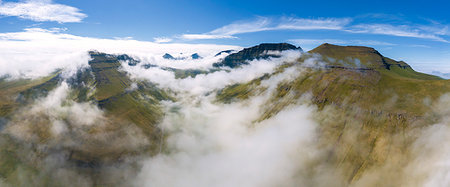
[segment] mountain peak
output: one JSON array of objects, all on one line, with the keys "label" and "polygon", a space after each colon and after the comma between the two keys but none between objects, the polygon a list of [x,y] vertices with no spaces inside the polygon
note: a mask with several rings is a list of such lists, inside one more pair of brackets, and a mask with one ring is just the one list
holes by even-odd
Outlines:
[{"label": "mountain peak", "polygon": [[310,51],[311,52],[315,52],[329,50],[338,51],[343,52],[356,54],[357,53],[372,53],[377,54],[381,56],[381,55],[378,51],[371,47],[361,46],[343,46],[326,43],[323,44]]},{"label": "mountain peak", "polygon": [[369,68],[381,68],[390,69],[393,64],[401,68],[410,68],[409,65],[402,61],[396,61],[385,57],[375,49],[370,47],[360,46],[342,46],[330,44],[329,43],[325,43],[308,52],[318,54],[327,57],[327,61],[343,61],[343,62],[347,61],[356,60],[360,61],[362,66]]},{"label": "mountain peak", "polygon": [[308,53],[319,54],[322,56],[322,60],[327,63],[327,67],[342,68],[363,69],[388,71],[395,74],[405,77],[420,79],[427,79],[434,80],[439,79],[438,77],[425,74],[417,72],[412,69],[410,65],[403,61],[397,61],[390,58],[385,57],[379,52],[373,48],[369,47],[361,46],[342,46],[325,43],[308,52]]},{"label": "mountain peak", "polygon": [[297,50],[302,51],[302,49],[291,44],[285,43],[263,43],[252,47],[246,48],[236,53],[231,54],[223,59],[223,61],[218,63],[213,64],[214,67],[218,67],[227,66],[233,68],[244,64],[248,64],[247,60],[248,61],[256,59],[266,59],[272,57],[276,57],[274,58],[280,57],[279,55],[275,54],[271,54],[268,52],[273,51],[280,51],[278,52],[289,50]]}]

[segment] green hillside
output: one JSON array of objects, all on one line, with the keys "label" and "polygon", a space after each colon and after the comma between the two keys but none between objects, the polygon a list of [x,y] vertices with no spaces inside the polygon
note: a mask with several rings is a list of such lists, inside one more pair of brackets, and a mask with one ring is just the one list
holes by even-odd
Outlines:
[{"label": "green hillside", "polygon": [[[149,156],[155,155],[164,150],[166,135],[158,126],[165,115],[161,101],[176,101],[174,90],[160,89],[156,84],[142,80],[132,80],[127,73],[121,70],[121,63],[148,68],[158,67],[156,65],[146,64],[127,55],[115,55],[92,51],[88,68],[80,69],[73,77],[65,78],[61,69],[48,76],[37,79],[0,79],[0,129],[12,130],[6,124],[13,123],[26,138],[18,138],[8,133],[0,133],[0,179],[17,186],[62,186],[66,183],[60,181],[52,171],[42,171],[48,165],[45,161],[55,154],[69,161],[63,165],[54,167],[65,168],[89,179],[97,186],[127,185],[123,179],[128,176],[111,177],[99,168],[120,168],[118,163],[126,163],[130,157]],[[267,74],[245,83],[231,85],[216,91],[215,102],[228,104],[243,101],[255,96],[259,96],[269,90],[261,83],[292,68],[296,70],[293,78],[279,83],[267,102],[263,105],[261,115],[257,121],[268,119],[290,106],[305,103],[318,110],[314,114],[314,120],[318,122],[318,146],[326,151],[326,155],[321,160],[311,164],[311,168],[326,165],[344,177],[344,186],[351,185],[372,169],[387,164],[391,167],[402,166],[410,153],[408,149],[415,137],[411,131],[437,122],[438,118],[433,111],[433,107],[442,95],[450,92],[450,80],[445,80],[438,77],[417,72],[406,63],[385,57],[373,48],[357,46],[341,46],[324,44],[304,54],[294,62],[281,65],[272,73]],[[263,44],[234,53],[215,65],[210,70],[182,69],[159,67],[164,70],[173,72],[177,79],[220,71],[222,67],[227,66],[226,71],[248,64],[250,60],[277,57],[265,52],[273,50],[302,50],[292,45],[284,44]],[[69,108],[79,103],[99,109],[104,117],[96,120],[99,125],[77,126],[71,113],[67,114],[62,110],[50,115],[45,110],[34,112],[32,108],[64,83],[70,88],[67,98],[59,105]],[[51,125],[54,121],[66,123],[70,132],[64,137],[53,137]],[[397,186],[395,179],[373,183],[377,185],[386,185]],[[138,163],[127,164],[134,172],[138,171]],[[387,172],[383,178],[390,179],[395,176]],[[134,175],[137,173],[123,171],[124,175]],[[84,186],[75,182],[73,186]],[[143,138],[149,142],[140,142]]]},{"label": "green hillside", "polygon": [[[358,179],[363,173],[371,168],[385,164],[389,158],[407,155],[406,148],[412,141],[412,137],[407,135],[408,131],[414,128],[419,128],[432,123],[435,119],[429,115],[433,102],[436,102],[441,95],[450,92],[450,80],[444,80],[438,77],[417,72],[404,62],[390,59],[383,56],[377,51],[372,48],[353,46],[340,46],[328,44],[324,44],[304,54],[296,63],[285,66],[281,69],[303,65],[306,59],[314,57],[325,63],[319,67],[309,68],[292,81],[279,84],[276,92],[272,96],[270,102],[266,104],[266,108],[261,120],[269,118],[290,105],[297,102],[303,95],[310,95],[313,104],[320,110],[316,116],[321,125],[320,130],[323,146],[329,148],[328,163],[336,168],[336,172],[341,170],[349,183]],[[271,75],[267,75],[244,84],[238,84],[230,86],[220,91],[217,96],[218,101],[227,103],[242,100],[261,92],[260,82],[285,70],[281,70]],[[381,180],[380,184],[384,184]]]},{"label": "green hillside", "polygon": [[[31,185],[46,186],[61,186],[58,181],[50,178],[53,174],[48,174],[47,180],[28,182],[18,178],[18,171],[28,175],[45,175],[45,173],[36,173],[42,166],[32,160],[43,160],[52,154],[52,149],[56,149],[63,153],[69,150],[70,154],[68,160],[74,165],[80,165],[80,172],[86,170],[86,175],[95,175],[98,181],[93,182],[105,181],[100,173],[95,173],[95,167],[105,167],[127,157],[144,153],[152,155],[159,151],[164,137],[157,125],[163,117],[163,112],[160,106],[160,100],[171,100],[167,93],[151,83],[140,81],[133,81],[123,72],[119,70],[120,65],[119,56],[96,52],[90,52],[92,59],[89,63],[89,68],[80,70],[72,77],[65,80],[59,71],[47,77],[33,80],[10,80],[4,79],[0,81],[0,118],[5,122],[17,123],[31,129],[36,136],[31,140],[20,140],[7,134],[0,135],[0,178],[6,179],[13,184],[25,186]],[[105,120],[97,122],[107,125],[96,127],[95,125],[84,128],[83,132],[74,131],[69,139],[84,135],[86,131],[91,137],[79,137],[81,144],[75,147],[65,146],[52,147],[52,136],[50,132],[51,116],[31,114],[31,116],[26,116],[27,109],[33,106],[38,98],[46,97],[50,92],[60,85],[62,81],[66,81],[71,88],[69,99],[78,102],[90,103],[104,111]],[[149,141],[137,150],[133,148],[124,147],[115,141],[134,133],[136,128],[140,129]],[[71,121],[70,116],[63,116],[61,120],[70,125]],[[24,152],[33,155],[28,158],[21,156]],[[117,183],[120,178],[112,180],[108,177],[109,182]],[[39,149],[43,146],[51,146],[46,149]],[[67,101],[66,105],[71,106],[71,102]],[[91,168],[87,171],[84,167]],[[139,137],[139,133],[133,136]]]}]

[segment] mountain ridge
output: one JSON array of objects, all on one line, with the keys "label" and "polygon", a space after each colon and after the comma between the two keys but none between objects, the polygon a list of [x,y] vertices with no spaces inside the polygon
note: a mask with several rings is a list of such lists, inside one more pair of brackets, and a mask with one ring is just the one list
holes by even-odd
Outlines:
[{"label": "mountain ridge", "polygon": [[[429,121],[436,122],[432,115],[427,113],[432,109],[430,103],[437,102],[440,96],[450,92],[450,80],[444,80],[437,77],[416,72],[406,62],[393,60],[384,56],[375,49],[362,46],[340,46],[329,44],[324,44],[308,52],[303,52],[300,58],[279,67],[273,72],[246,82],[233,84],[207,94],[215,97],[216,102],[224,105],[244,101],[266,90],[261,82],[282,73],[289,68],[299,68],[303,71],[291,79],[275,85],[275,89],[268,102],[264,104],[259,121],[269,119],[307,95],[317,110],[316,116],[321,139],[328,152],[324,162],[342,170],[347,183],[351,184],[372,168],[385,163],[388,157],[395,157],[398,152],[403,154],[411,140],[406,134],[413,129],[426,127]],[[114,167],[117,160],[121,162],[127,157],[141,154],[154,155],[168,150],[164,149],[166,135],[163,129],[158,126],[166,112],[161,106],[161,102],[175,102],[178,95],[151,82],[131,78],[129,74],[121,70],[122,65],[136,66],[141,62],[126,54],[114,55],[90,50],[91,59],[87,69],[80,70],[71,78],[64,80],[60,70],[46,77],[33,80],[0,80],[0,122],[7,124],[14,122],[20,123],[21,112],[41,98],[45,97],[65,81],[71,89],[69,97],[76,102],[88,103],[102,110],[108,119],[108,127],[113,130],[131,126],[138,128],[150,141],[149,145],[141,146],[138,150],[118,148],[108,145],[108,141],[91,143],[87,142],[81,147],[52,148],[69,152],[67,158],[71,166],[93,175],[92,179],[97,184],[113,184],[121,179],[107,179],[97,178],[99,167]],[[229,64],[215,65],[212,70],[192,70],[158,67],[174,73],[177,79],[189,78],[199,74],[207,74],[229,68],[240,68],[255,59],[276,58],[280,56],[264,53],[270,49],[301,51],[301,48],[288,44],[263,44],[247,48],[233,54]],[[20,158],[14,149],[29,143],[7,136],[0,135],[0,140],[6,143],[0,145],[0,178],[8,177],[18,170],[35,171],[37,167],[32,161]],[[51,116],[40,118],[33,116],[36,121],[33,128],[43,127],[36,132],[38,141],[33,142],[33,150],[49,141],[50,137],[44,128]],[[92,128],[89,132],[94,134],[104,130]],[[302,66],[312,59],[315,66]],[[37,152],[41,155],[51,154],[46,152]],[[51,184],[50,180],[42,184]],[[69,121],[67,116],[62,121]],[[346,140],[347,135],[352,141]]]},{"label": "mountain ridge", "polygon": [[247,64],[249,60],[250,61],[256,59],[267,59],[271,57],[279,57],[279,54],[270,54],[270,52],[279,52],[289,50],[295,50],[302,51],[302,49],[291,44],[285,43],[263,43],[252,47],[245,48],[240,51],[231,54],[226,57],[220,62],[214,63],[212,67],[228,67],[232,68]]}]

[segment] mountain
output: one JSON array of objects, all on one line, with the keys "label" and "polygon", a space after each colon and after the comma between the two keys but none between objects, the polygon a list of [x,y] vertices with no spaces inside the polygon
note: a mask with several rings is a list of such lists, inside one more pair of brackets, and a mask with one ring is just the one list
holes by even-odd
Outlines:
[{"label": "mountain", "polygon": [[[0,179],[16,186],[63,186],[71,182],[88,180],[91,186],[128,186],[131,179],[148,166],[142,166],[143,158],[156,158],[150,167],[159,167],[164,160],[176,165],[175,159],[187,160],[189,170],[197,160],[189,160],[190,156],[207,155],[207,161],[231,148],[214,145],[216,141],[224,140],[230,142],[239,135],[203,134],[201,130],[216,127],[204,122],[218,114],[229,115],[216,123],[224,123],[245,112],[240,110],[230,112],[230,108],[251,106],[251,100],[264,101],[258,109],[260,114],[256,120],[243,123],[251,129],[266,129],[258,123],[282,118],[278,115],[306,102],[314,112],[311,117],[317,124],[317,135],[313,145],[326,153],[316,156],[314,152],[301,152],[305,147],[293,147],[304,155],[311,154],[314,159],[304,167],[311,168],[305,175],[307,179],[326,171],[340,175],[336,178],[319,177],[320,181],[333,179],[331,186],[362,185],[358,183],[367,176],[377,178],[367,184],[399,186],[398,175],[405,166],[409,158],[414,158],[412,146],[419,135],[415,132],[440,122],[440,113],[435,111],[435,103],[440,103],[440,98],[450,91],[450,80],[417,72],[405,62],[391,59],[372,48],[360,46],[343,46],[323,44],[308,52],[302,52],[300,47],[285,43],[270,44],[264,43],[229,55],[209,69],[179,69],[147,64],[125,54],[108,54],[96,51],[89,51],[90,58],[87,67],[79,69],[71,76],[67,76],[65,70],[58,70],[48,76],[35,79],[0,79]],[[293,50],[302,53],[300,57],[276,67],[270,72],[243,82],[232,82],[218,89],[213,88],[231,75],[243,76],[251,73],[225,74],[234,71],[242,71],[252,60],[276,58],[285,50]],[[125,68],[141,68],[155,74],[153,81],[134,76]],[[261,142],[273,136],[283,130],[281,126],[273,132],[265,132],[263,136],[250,136]],[[160,71],[172,72],[176,82],[171,82]],[[187,89],[180,91],[165,85],[166,82]],[[203,86],[209,88],[204,94],[192,94]],[[169,130],[187,123],[186,129]],[[226,126],[211,132],[225,131],[232,127]],[[171,133],[181,133],[177,143]],[[205,143],[206,147],[196,147],[197,141]],[[194,106],[183,113],[183,105]],[[188,149],[180,149],[173,144],[187,146]],[[176,59],[169,54],[165,54],[163,58]],[[244,144],[245,150],[252,148],[251,144]],[[233,162],[240,154],[231,154]],[[167,170],[161,170],[161,175],[169,175]],[[176,152],[182,152],[176,157],[169,157]],[[322,183],[310,182],[311,187]],[[202,58],[194,53],[191,58]],[[201,105],[212,98],[213,102]],[[212,81],[202,86],[204,80]],[[290,146],[286,143],[275,147]],[[191,154],[190,149],[200,151]],[[240,127],[235,133],[242,134]],[[289,78],[281,80],[282,74]],[[190,117],[198,121],[185,120]],[[302,126],[308,126],[303,122],[298,123]],[[246,151],[244,155],[254,155]],[[258,144],[257,149],[265,146]]]},{"label": "mountain", "polygon": [[446,79],[450,79],[450,73],[443,73],[439,71],[433,71],[432,74],[438,76],[439,76]]},{"label": "mountain", "polygon": [[216,57],[223,54],[230,54],[236,50],[225,50],[223,51],[222,51],[216,54],[215,57]]},{"label": "mountain", "polygon": [[191,58],[194,59],[201,59],[202,57],[197,53],[195,53],[191,55]]},{"label": "mountain", "polygon": [[[39,155],[29,158],[39,160],[51,157],[54,152],[61,152],[67,160],[67,165],[59,167],[78,167],[78,171],[101,178],[102,176],[93,172],[100,167],[113,167],[118,161],[140,153],[154,154],[160,149],[162,137],[161,131],[157,126],[163,116],[163,111],[159,105],[160,101],[173,99],[168,94],[151,83],[142,81],[132,81],[124,72],[119,70],[122,61],[136,62],[132,58],[126,55],[111,55],[94,51],[89,52],[91,58],[88,69],[79,69],[75,76],[67,80],[63,78],[61,70],[41,79],[31,80],[26,79],[9,81],[4,79],[0,81],[0,116],[3,122],[13,124],[32,119],[30,126],[25,123],[23,128],[30,128],[41,133],[32,140],[28,140],[27,144],[32,144],[30,149],[36,149],[46,144],[50,148],[39,151]],[[52,124],[51,115],[44,112],[37,114],[22,108],[34,106],[38,106],[39,98],[52,97],[52,92],[59,89],[66,81],[70,88],[68,95],[67,104],[62,105],[62,113],[66,110],[71,111],[68,116],[64,115],[59,118],[72,129],[62,138],[55,139],[62,143],[56,147],[52,146],[54,139],[45,129]],[[4,143],[0,144],[0,177],[7,177],[19,169],[24,173],[34,172],[40,166],[28,160],[18,160],[17,152],[11,152],[11,149],[18,149],[24,143],[19,138],[12,136],[1,136],[0,140]],[[99,117],[95,123],[101,126],[93,126],[77,127],[77,120],[71,118],[72,113],[71,107],[75,107],[79,105],[70,104],[70,100],[85,104],[81,106],[95,115],[96,107],[104,111],[104,117]],[[139,144],[137,148],[130,149],[130,145],[118,146],[129,137],[128,132],[137,137],[144,136],[151,140],[149,143]],[[41,181],[40,185],[47,184],[58,185],[47,181]],[[19,179],[10,178],[14,183],[19,184]],[[68,144],[62,142],[77,140]],[[58,98],[50,99],[57,102]],[[80,116],[88,119],[93,117]],[[141,132],[136,135],[134,131]],[[119,180],[113,183],[119,184]],[[92,168],[87,170],[82,168]]]},{"label": "mountain", "polygon": [[163,58],[166,59],[175,59],[173,56],[167,53],[163,55]]},{"label": "mountain", "polygon": [[133,58],[125,54],[121,54],[121,55],[116,56],[117,60],[126,61],[130,66],[134,66],[138,64],[139,62],[140,64],[140,61]]},{"label": "mountain", "polygon": [[[435,76],[419,73],[413,70],[409,65],[402,61],[396,61],[386,57],[382,56],[379,52],[372,48],[367,47],[355,46],[338,46],[330,44],[325,43],[310,51],[310,53],[316,53],[321,55],[325,57],[323,60],[327,62],[330,67],[335,65],[340,67],[349,66],[360,68],[376,69],[383,70],[390,70],[390,72],[397,73],[403,76],[413,78],[425,79],[429,79],[433,80],[438,78]],[[343,64],[343,62],[349,63],[351,64]]]},{"label": "mountain", "polygon": [[265,43],[252,47],[246,48],[236,53],[231,54],[223,59],[222,62],[214,63],[213,66],[216,67],[223,67],[225,66],[233,68],[241,65],[248,64],[248,60],[249,61],[256,59],[266,59],[271,57],[275,58],[281,56],[275,52],[279,52],[289,50],[297,50],[301,51],[302,49],[293,45],[286,43]]},{"label": "mountain", "polygon": [[[413,129],[426,127],[435,118],[429,118],[430,105],[427,101],[436,101],[443,95],[450,92],[450,81],[442,79],[436,76],[416,72],[408,64],[385,57],[373,48],[356,46],[340,46],[328,44],[323,44],[302,56],[296,63],[303,64],[308,60],[312,58],[320,62],[326,62],[317,70],[307,71],[302,75],[291,81],[279,85],[261,119],[267,119],[281,111],[306,94],[311,96],[312,103],[319,108],[320,118],[323,122],[320,127],[325,145],[332,145],[326,162],[339,170],[344,171],[343,175],[349,184],[359,180],[366,172],[386,164],[390,158],[404,157],[407,153],[392,150],[406,150],[411,141],[409,136],[398,137],[399,132],[409,132]],[[276,72],[242,84],[236,84],[223,89],[217,97],[220,102],[230,103],[245,100],[258,93],[260,82],[280,73]],[[334,116],[329,122],[324,116]],[[295,67],[295,63],[283,68]],[[351,140],[343,138],[351,136]],[[384,184],[380,180],[377,184]]]},{"label": "mountain", "polygon": [[[163,55],[164,60],[165,59],[176,60],[185,60],[189,57],[176,57],[176,58],[174,57],[170,54],[167,53]],[[194,60],[201,59],[202,57],[197,53],[193,53],[195,54],[190,55],[190,58]]]}]

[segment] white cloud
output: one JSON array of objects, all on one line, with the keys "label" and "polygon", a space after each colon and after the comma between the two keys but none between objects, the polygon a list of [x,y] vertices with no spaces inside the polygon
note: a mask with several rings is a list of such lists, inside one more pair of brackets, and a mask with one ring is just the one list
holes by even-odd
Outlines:
[{"label": "white cloud", "polygon": [[352,21],[352,19],[348,18],[319,18],[315,19],[293,18],[284,18],[284,20],[275,28],[278,30],[286,29],[295,30],[340,30],[342,29]]},{"label": "white cloud", "polygon": [[153,38],[155,43],[167,43],[172,41],[173,39],[166,37],[156,37],[154,38]]},{"label": "white cloud", "polygon": [[[282,63],[287,61],[292,62],[299,58],[301,54],[297,51],[284,51],[281,58],[270,59],[266,60],[258,60],[252,61],[249,65],[242,68],[238,68],[232,71],[222,70],[207,74],[198,75],[194,78],[175,79],[174,72],[163,70],[157,67],[153,68],[145,69],[139,66],[129,66],[124,63],[123,69],[129,73],[132,78],[143,79],[156,83],[163,88],[168,88],[180,92],[187,92],[191,94],[205,94],[215,89],[219,89],[232,84],[243,82],[247,82],[262,76],[266,73],[273,72],[276,67]],[[196,62],[191,62],[187,61],[186,63],[196,64]],[[180,61],[175,63],[181,63]],[[210,68],[211,64],[208,64]]]},{"label": "white cloud", "polygon": [[[216,85],[215,78],[197,76],[186,81],[192,82],[191,86],[204,86],[211,94],[199,94],[194,91],[182,91],[177,94],[179,100],[175,103],[168,102],[163,104],[167,107],[167,114],[160,126],[167,134],[167,150],[155,156],[144,160],[142,169],[134,183],[137,186],[250,186],[304,186],[312,183],[314,176],[302,176],[311,169],[307,163],[311,163],[322,152],[316,148],[315,142],[317,125],[312,117],[315,108],[300,104],[288,107],[269,119],[259,122],[255,122],[262,115],[267,104],[281,82],[293,80],[302,73],[301,68],[295,67],[289,67],[283,72],[260,82],[260,87],[265,87],[263,93],[248,100],[229,104],[222,104],[215,101],[215,97],[212,91]],[[244,83],[247,75],[250,79],[261,76],[263,72],[258,73],[253,69],[266,61],[255,62],[241,69],[234,69],[219,78],[221,83],[218,87],[234,83],[237,78]],[[283,62],[291,62],[296,60],[289,53]],[[208,80],[213,87],[201,83]],[[274,65],[265,71],[273,71]],[[173,90],[185,90],[181,87]],[[176,87],[184,85],[171,84]],[[169,175],[172,180],[166,180]],[[159,76],[153,74],[154,79]],[[216,72],[220,74],[225,72]]]},{"label": "white cloud", "polygon": [[339,44],[345,44],[348,42],[344,40],[334,39],[291,39],[288,41],[298,45],[319,45],[324,43]]},{"label": "white cloud", "polygon": [[40,22],[47,21],[53,21],[61,23],[76,22],[81,22],[88,15],[81,13],[79,9],[71,6],[60,4],[53,3],[52,0],[25,0],[27,1],[11,2],[0,2],[0,15],[9,16],[15,16],[23,19],[27,19]]},{"label": "white cloud", "polygon": [[[357,23],[351,18],[306,18],[284,17],[278,18],[258,17],[253,20],[243,20],[232,23],[213,30],[209,32],[197,34],[184,34],[175,38],[191,40],[204,39],[223,39],[236,38],[238,34],[250,33],[267,31],[282,30],[292,30],[296,31],[307,30],[331,30],[354,33],[375,34],[426,39],[448,43],[449,41],[441,36],[450,35],[449,26],[438,23],[433,23],[429,25],[395,25],[380,23],[364,23],[364,21]],[[352,40],[352,42],[341,42],[344,43],[353,43],[359,45],[393,45],[387,42],[370,41],[370,42],[359,40]]]},{"label": "white cloud", "polygon": [[221,35],[232,35],[245,33],[256,32],[264,31],[274,29],[269,26],[270,25],[272,21],[268,18],[263,17],[259,17],[259,18],[253,21],[241,21],[230,24],[214,30],[210,32],[210,34]]},{"label": "white cloud", "polygon": [[300,45],[319,45],[325,43],[337,44],[344,45],[342,44],[349,45],[360,45],[379,46],[390,46],[397,45],[392,43],[379,41],[369,40],[350,40],[330,39],[291,39],[287,41],[289,41],[295,44]]},{"label": "white cloud", "polygon": [[115,40],[133,40],[133,37],[129,36],[125,37],[114,37]]},{"label": "white cloud", "polygon": [[384,24],[359,24],[351,27],[350,29],[346,30],[346,31],[354,33],[359,33],[378,34],[395,36],[408,37],[427,39],[448,43],[450,41],[448,41],[437,35],[433,33],[426,32],[422,30],[415,28],[411,28],[410,26],[402,25],[394,26],[396,25]]},{"label": "white cloud", "polygon": [[183,39],[220,39],[237,38],[233,35],[257,32],[275,30],[337,30],[341,29],[352,20],[348,18],[323,18],[311,19],[289,18],[282,18],[280,22],[280,20],[275,20],[265,17],[258,17],[257,19],[253,20],[238,21],[224,26],[203,34],[185,34],[180,37]]},{"label": "white cloud", "polygon": [[[45,76],[59,68],[66,68],[75,69],[78,67],[87,65],[89,58],[90,58],[86,51],[95,50],[112,54],[121,54],[126,53],[141,60],[144,63],[150,63],[165,66],[180,68],[188,68],[193,67],[200,68],[209,66],[223,56],[214,57],[214,55],[223,50],[237,50],[242,48],[237,46],[206,44],[179,44],[175,43],[167,44],[161,44],[150,42],[133,40],[113,39],[105,39],[85,37],[62,33],[58,32],[58,29],[49,30],[38,28],[29,28],[22,32],[0,33],[0,73],[0,77],[8,75],[14,78],[35,78]],[[165,53],[176,54],[182,53],[189,55],[196,53],[203,57],[192,63],[188,60],[178,63],[162,58]]]},{"label": "white cloud", "polygon": [[207,39],[223,39],[236,38],[236,37],[229,35],[221,35],[205,34],[184,34],[179,38],[190,40]]}]

